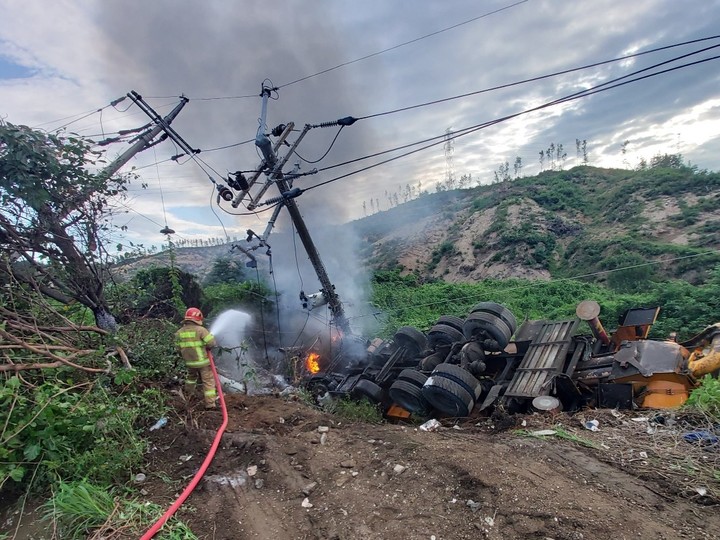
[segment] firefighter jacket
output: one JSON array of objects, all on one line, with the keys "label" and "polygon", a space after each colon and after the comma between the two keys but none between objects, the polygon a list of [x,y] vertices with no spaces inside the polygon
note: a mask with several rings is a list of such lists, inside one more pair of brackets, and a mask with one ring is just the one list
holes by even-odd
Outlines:
[{"label": "firefighter jacket", "polygon": [[214,336],[203,326],[190,321],[185,321],[183,325],[175,334],[177,348],[188,368],[201,368],[209,365],[208,349],[217,346]]}]

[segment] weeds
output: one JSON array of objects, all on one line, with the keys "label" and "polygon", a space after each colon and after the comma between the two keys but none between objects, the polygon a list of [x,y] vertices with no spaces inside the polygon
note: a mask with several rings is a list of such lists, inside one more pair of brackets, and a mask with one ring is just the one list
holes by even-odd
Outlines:
[{"label": "weeds", "polygon": [[[114,538],[137,537],[147,528],[160,518],[164,511],[160,506],[152,503],[143,503],[135,499],[129,500],[116,496],[113,490],[107,490],[84,480],[70,483],[61,482],[53,498],[44,504],[42,508],[45,520],[52,521],[56,524],[60,537],[73,540],[85,538],[101,538],[109,540]],[[186,524],[176,519],[171,519],[158,537],[165,540],[197,540],[195,536]]]},{"label": "weeds", "polygon": [[[556,426],[549,430],[547,434],[537,434],[534,432],[526,429],[514,430],[514,434],[525,437],[544,439],[551,436],[570,441],[572,442],[589,448],[598,449],[597,444],[590,440],[579,436],[571,432],[560,426]],[[552,435],[549,431],[553,431]]]},{"label": "weeds", "polygon": [[720,380],[714,378],[710,375],[706,375],[701,381],[700,386],[692,391],[685,405],[686,408],[697,410],[709,418],[711,423],[720,423]]},{"label": "weeds", "polygon": [[378,406],[365,399],[358,402],[346,399],[334,399],[325,403],[323,407],[326,411],[333,415],[348,421],[377,424],[383,423],[383,419],[382,414]]}]

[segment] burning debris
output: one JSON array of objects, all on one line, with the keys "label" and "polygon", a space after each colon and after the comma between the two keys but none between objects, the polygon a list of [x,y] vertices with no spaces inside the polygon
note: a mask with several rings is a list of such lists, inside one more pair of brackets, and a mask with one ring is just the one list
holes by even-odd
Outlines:
[{"label": "burning debris", "polygon": [[[668,408],[682,405],[702,375],[720,370],[720,324],[713,325],[688,342],[647,339],[660,308],[630,309],[624,313],[617,329],[607,333],[599,318],[600,306],[594,301],[587,300],[577,305],[576,318],[562,321],[526,320],[521,325],[505,306],[491,302],[478,303],[466,317],[443,316],[425,333],[411,327],[400,327],[391,340],[374,339],[366,345],[361,359],[341,349],[332,361],[326,363],[318,352],[311,351],[305,355],[303,385],[315,395],[367,399],[379,405],[388,417],[405,418],[413,414],[422,417],[437,414],[453,417],[467,417],[475,410],[482,411],[500,407],[508,412],[578,410],[584,407],[621,408]],[[591,334],[576,333],[581,321],[587,321]]]}]

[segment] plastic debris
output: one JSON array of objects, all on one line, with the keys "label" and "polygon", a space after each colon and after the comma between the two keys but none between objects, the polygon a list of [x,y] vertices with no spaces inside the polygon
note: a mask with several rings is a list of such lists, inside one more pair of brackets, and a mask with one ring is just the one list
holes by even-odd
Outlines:
[{"label": "plastic debris", "polygon": [[311,508],[314,506],[312,505],[314,504],[310,503],[309,498],[305,497],[301,504],[301,506],[304,508]]},{"label": "plastic debris", "polygon": [[538,437],[555,435],[557,431],[549,429],[544,429],[546,430],[539,430],[531,432],[530,435]]},{"label": "plastic debris", "polygon": [[720,440],[716,434],[710,431],[703,430],[699,430],[686,433],[682,436],[685,441],[689,443],[698,443],[702,445],[713,445],[717,444]]},{"label": "plastic debris", "polygon": [[707,495],[707,489],[703,487],[698,487],[693,489],[699,494],[697,495],[703,496]]},{"label": "plastic debris", "polygon": [[138,484],[145,482],[147,477],[146,476],[144,473],[137,473],[134,478],[134,482]]},{"label": "plastic debris", "polygon": [[182,462],[186,462],[190,460],[193,456],[189,454],[185,455],[183,455],[179,457],[179,460]]},{"label": "plastic debris", "polygon": [[468,506],[472,512],[473,513],[477,512],[481,506],[481,502],[476,502],[470,499],[466,501],[466,506]]},{"label": "plastic debris", "polygon": [[149,431],[154,431],[159,429],[163,427],[167,424],[167,418],[165,417],[160,417],[154,425],[149,428]]},{"label": "plastic debris", "polygon": [[247,467],[246,471],[248,475],[248,476],[252,477],[256,475],[257,473],[258,468],[256,465],[252,465]]},{"label": "plastic debris", "polygon": [[419,430],[428,432],[432,431],[436,431],[441,426],[440,422],[436,419],[431,419],[419,426]]},{"label": "plastic debris", "polygon": [[583,424],[585,428],[591,431],[599,431],[599,421],[595,419],[589,421],[587,421]]},{"label": "plastic debris", "polygon": [[329,431],[329,427],[327,426],[318,426],[317,431],[320,433],[326,433]]}]

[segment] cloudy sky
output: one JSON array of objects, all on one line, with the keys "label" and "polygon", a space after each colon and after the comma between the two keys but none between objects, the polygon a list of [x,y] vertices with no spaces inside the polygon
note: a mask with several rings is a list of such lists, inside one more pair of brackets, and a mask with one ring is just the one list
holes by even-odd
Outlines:
[{"label": "cloudy sky", "polygon": [[[207,150],[253,139],[258,125],[261,83],[266,79],[280,88],[269,104],[268,125],[319,123],[347,116],[366,116],[544,75],[676,43],[713,36],[720,28],[720,0],[636,0],[627,3],[614,0],[452,0],[313,0],[240,1],[110,0],[80,1],[0,0],[0,115],[9,122],[53,130],[75,121],[64,129],[93,137],[143,125],[148,119],[128,101],[81,119],[82,114],[98,109],[134,89],[162,114],[169,112],[182,93],[191,99],[172,126],[193,146]],[[575,139],[587,140],[589,163],[600,166],[631,166],[660,152],[679,152],[701,168],[720,170],[720,60],[712,60],[519,117],[460,138],[453,143],[454,175],[471,174],[476,182],[489,183],[500,164],[522,158],[524,175],[539,171],[539,152],[553,143],[563,144],[568,156],[565,168],[577,163]],[[315,166],[300,162],[302,171],[336,164],[513,114],[676,57],[720,44],[714,39],[526,84],[364,120],[344,129],[327,156]],[[129,238],[153,244],[163,241],[158,229],[166,222],[184,238],[225,235],[210,207],[212,184],[195,161],[166,161],[177,151],[168,140],[136,157],[124,170],[138,167],[147,190],[134,183],[118,224],[129,224]],[[387,208],[385,196],[410,183],[430,190],[447,175],[443,144],[307,192],[297,201],[307,218],[340,223],[363,216],[363,202],[375,197]],[[222,173],[255,168],[260,161],[253,143],[199,154],[207,171]],[[337,129],[312,129],[298,149],[303,159],[316,160],[326,152]],[[269,214],[235,217],[215,208],[229,236],[242,236],[247,227],[262,230]],[[336,168],[297,180],[296,186],[308,187],[374,163],[397,153]],[[662,69],[719,55],[720,47],[665,65]],[[301,78],[370,55],[374,56],[298,82]],[[128,147],[122,143],[108,147],[111,157]],[[620,145],[628,140],[625,156]]]}]

